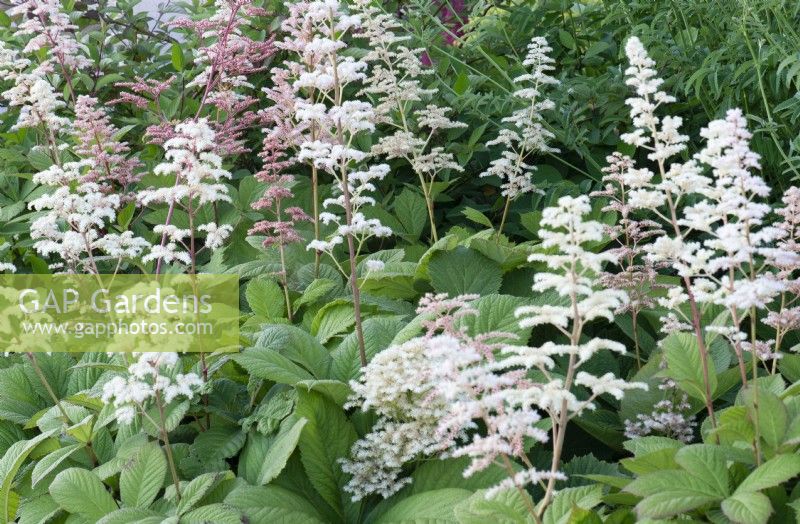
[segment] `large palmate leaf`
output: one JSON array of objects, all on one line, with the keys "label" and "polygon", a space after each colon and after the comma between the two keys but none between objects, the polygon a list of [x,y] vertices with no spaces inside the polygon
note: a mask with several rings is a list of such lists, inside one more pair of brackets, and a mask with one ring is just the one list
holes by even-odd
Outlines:
[{"label": "large palmate leaf", "polygon": [[124,504],[131,507],[147,508],[155,499],[163,484],[167,470],[167,461],[161,448],[155,442],[141,447],[131,460],[123,467],[120,478],[120,495]]},{"label": "large palmate leaf", "polygon": [[285,302],[283,292],[280,286],[275,282],[265,277],[259,277],[250,281],[246,290],[246,298],[249,306],[254,313],[265,319],[271,319],[282,318],[285,314]]},{"label": "large palmate leaf", "polygon": [[13,520],[18,500],[18,496],[12,492],[12,486],[16,475],[25,460],[34,449],[44,441],[53,435],[58,431],[54,429],[36,436],[29,440],[23,440],[15,443],[8,449],[0,460],[0,516],[10,521]]},{"label": "large palmate leaf", "polygon": [[259,335],[253,348],[249,348],[243,353],[235,357],[244,367],[248,367],[246,363],[256,364],[263,354],[267,351],[274,351],[308,371],[313,376],[309,378],[327,378],[330,369],[331,359],[328,351],[320,342],[307,332],[297,327],[285,325],[272,325],[264,329]]},{"label": "large palmate leaf", "polygon": [[282,426],[281,430],[271,441],[269,447],[263,457],[256,482],[261,485],[267,484],[277,476],[282,471],[291,455],[294,451],[297,445],[307,420],[302,418],[293,423]]},{"label": "large palmate leaf", "polygon": [[40,459],[36,464],[31,475],[31,483],[32,487],[39,483],[43,479],[50,474],[61,464],[77,451],[84,448],[84,444],[72,444],[51,452]]},{"label": "large palmate leaf", "polygon": [[477,252],[468,248],[461,246],[453,250],[435,253],[431,259],[428,269],[432,286],[437,292],[447,293],[451,296],[466,294],[474,294],[485,295],[498,293],[502,282],[502,270],[496,262]]},{"label": "large palmate leaf", "polygon": [[516,336],[517,338],[507,337],[503,339],[512,344],[526,344],[530,335],[531,328],[520,328],[519,322],[514,313],[516,309],[524,305],[530,305],[532,301],[508,295],[493,294],[481,297],[473,302],[472,306],[478,311],[478,315],[467,315],[458,320],[459,327],[465,327],[471,336],[491,332],[501,332]]},{"label": "large palmate leaf", "polygon": [[[662,345],[663,351],[667,361],[667,369],[664,373],[677,382],[680,388],[690,396],[699,400],[706,400],[706,388],[701,357],[696,338],[692,335],[687,333],[673,333],[663,340]],[[713,360],[708,358],[708,387],[712,395],[717,387],[717,376]]]},{"label": "large palmate leaf", "polygon": [[59,473],[55,478],[49,488],[50,494],[62,509],[70,513],[78,514],[94,522],[117,509],[116,503],[95,473],[81,468],[70,468]]},{"label": "large palmate leaf", "polygon": [[[367,361],[371,360],[374,355],[390,346],[394,337],[405,324],[402,319],[395,317],[375,317],[364,320],[363,329]],[[346,382],[356,378],[360,371],[360,364],[357,334],[354,332],[349,334],[331,354],[333,359],[332,376],[338,380]]]},{"label": "large palmate leaf", "polygon": [[344,489],[348,476],[342,471],[339,459],[348,455],[351,447],[357,438],[355,430],[340,407],[319,393],[300,390],[295,414],[308,420],[302,432],[299,444],[303,466],[310,481],[322,497],[343,519],[354,510],[357,505],[350,500],[350,496]]},{"label": "large palmate leaf", "polygon": [[482,524],[488,522],[496,524],[530,524],[533,520],[529,508],[534,506],[533,501],[527,493],[523,495],[517,489],[510,489],[494,495],[491,499],[487,499],[485,491],[481,490],[459,504],[454,508],[458,524]]},{"label": "large palmate leaf", "polygon": [[472,492],[464,489],[452,488],[447,488],[415,494],[401,500],[396,503],[373,522],[377,524],[408,524],[424,522],[449,523],[458,523],[454,509],[457,505],[471,496]]},{"label": "large palmate leaf", "polygon": [[225,503],[237,508],[242,511],[249,521],[255,523],[262,522],[267,523],[272,522],[288,524],[322,524],[326,521],[308,500],[291,491],[275,486],[239,486],[226,496]]}]

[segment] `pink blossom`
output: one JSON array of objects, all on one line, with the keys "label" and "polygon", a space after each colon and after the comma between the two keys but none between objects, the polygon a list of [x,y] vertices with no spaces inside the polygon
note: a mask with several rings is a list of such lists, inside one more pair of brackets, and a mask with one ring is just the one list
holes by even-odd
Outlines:
[{"label": "pink blossom", "polygon": [[96,182],[111,189],[114,183],[124,187],[137,182],[141,177],[141,173],[135,173],[135,169],[141,165],[137,160],[125,156],[130,150],[127,143],[116,140],[114,136],[118,131],[112,124],[106,112],[97,106],[98,100],[89,96],[79,96],[76,105],[76,118],[74,126],[78,143],[74,151],[83,157],[94,159],[94,164],[84,177],[86,182]]}]

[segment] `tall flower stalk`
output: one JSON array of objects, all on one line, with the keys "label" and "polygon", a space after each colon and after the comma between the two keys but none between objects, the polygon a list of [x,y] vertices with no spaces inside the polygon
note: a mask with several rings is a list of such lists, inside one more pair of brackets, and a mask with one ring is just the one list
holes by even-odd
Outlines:
[{"label": "tall flower stalk", "polygon": [[[148,421],[157,429],[159,438],[163,443],[177,499],[181,498],[180,480],[169,437],[169,430],[165,409],[167,405],[179,398],[193,399],[195,395],[204,385],[205,381],[195,373],[181,373],[180,361],[177,353],[147,353],[133,354],[134,360],[123,375],[116,375],[103,384],[101,399],[106,403],[111,403],[115,409],[115,418],[120,425],[130,425],[140,416]],[[159,415],[154,419],[153,406]]]},{"label": "tall flower stalk", "polygon": [[[264,61],[274,53],[272,38],[258,41],[246,36],[244,29],[251,24],[253,18],[266,14],[264,10],[253,6],[251,0],[216,0],[214,14],[207,19],[198,20],[180,19],[172,23],[174,27],[188,30],[194,33],[200,44],[195,60],[201,71],[185,85],[188,90],[197,89],[200,101],[194,115],[176,124],[167,120],[161,108],[159,98],[172,84],[173,78],[163,82],[139,79],[117,85],[132,90],[121,94],[118,101],[132,103],[142,108],[151,108],[161,123],[148,127],[147,133],[152,143],[166,146],[170,156],[168,141],[179,139],[188,132],[213,136],[213,140],[203,151],[206,159],[213,159],[210,173],[219,172],[222,157],[240,154],[247,151],[243,141],[244,132],[260,123],[260,117],[254,107],[258,100],[247,92],[255,88],[248,80],[248,76],[262,70]],[[194,245],[195,235],[206,232],[206,248],[219,247],[230,232],[230,226],[190,224],[189,233],[176,229],[172,223],[176,206],[182,199],[163,194],[156,197],[167,204],[166,220],[159,229],[161,240],[152,257],[156,262],[156,274],[161,272],[163,263],[178,260],[185,263],[193,273],[196,267],[194,256],[199,249]],[[191,183],[191,166],[186,165],[187,172],[171,170],[176,179],[174,191]],[[176,254],[176,247],[186,242],[190,261]],[[197,213],[195,202],[191,198],[186,202],[191,216]],[[212,198],[199,203],[212,203],[220,198]],[[209,108],[213,108],[210,116],[203,116]],[[161,165],[167,167],[169,161]]]},{"label": "tall flower stalk", "polygon": [[[297,2],[290,7],[290,15],[282,26],[289,36],[275,45],[297,55],[297,60],[288,64],[291,83],[298,96],[294,103],[295,119],[306,131],[299,144],[298,161],[307,162],[317,170],[331,175],[334,180],[334,196],[322,202],[324,208],[341,209],[340,213],[325,212],[315,215],[314,219],[327,225],[335,224],[336,230],[325,238],[315,238],[307,248],[329,254],[336,265],[349,280],[354,304],[355,324],[361,365],[367,364],[362,324],[360,291],[357,282],[357,259],[366,241],[373,237],[385,237],[392,233],[375,218],[367,218],[363,210],[376,202],[369,194],[376,190],[374,182],[385,177],[390,168],[384,164],[364,166],[369,154],[355,148],[358,133],[374,131],[375,111],[370,102],[349,98],[349,94],[365,77],[366,63],[343,54],[348,45],[344,39],[361,25],[359,16],[348,14],[338,1]],[[345,269],[336,258],[333,248],[346,242],[349,268]]]},{"label": "tall flower stalk", "polygon": [[[355,395],[350,402],[364,410],[375,410],[381,418],[371,433],[352,447],[353,460],[345,461],[345,470],[354,476],[347,488],[357,499],[374,492],[388,496],[409,481],[399,478],[403,463],[425,454],[472,458],[465,477],[495,464],[507,470],[510,476],[487,493],[489,498],[506,489],[517,489],[535,522],[540,522],[554,495],[556,482],[567,478],[559,471],[568,422],[585,410],[594,408],[594,400],[605,394],[620,400],[628,389],[647,389],[645,384],[628,382],[609,373],[598,377],[579,368],[603,349],[624,354],[626,346],[606,338],[586,338],[585,327],[599,317],[612,322],[616,311],[629,300],[625,291],[603,288],[597,278],[607,264],[618,263],[618,254],[611,252],[592,253],[584,244],[602,241],[605,228],[599,222],[583,219],[591,210],[587,196],[560,198],[557,205],[544,210],[541,223],[542,253],[532,254],[528,260],[542,262],[548,267],[534,276],[533,291],[541,293],[553,290],[567,301],[565,305],[520,306],[515,313],[522,328],[551,325],[567,339],[567,343],[546,342],[538,347],[508,344],[514,335],[492,332],[469,336],[459,323],[461,317],[478,314],[469,302],[476,297],[424,297],[417,312],[431,315],[424,323],[428,334],[380,352],[351,385]],[[525,441],[552,442],[553,456],[550,470],[536,470],[526,455]],[[546,484],[544,499],[535,508],[525,490],[526,484]],[[543,412],[551,418],[551,436],[537,425]],[[557,356],[568,357],[566,369],[555,372]],[[579,399],[578,387],[589,390],[588,398]],[[520,461],[526,468],[516,472],[511,461]]]},{"label": "tall flower stalk", "polygon": [[421,83],[425,77],[432,74],[433,70],[421,63],[426,50],[409,48],[405,44],[411,37],[396,34],[401,27],[394,17],[381,11],[371,0],[357,0],[354,9],[361,18],[361,28],[359,36],[367,39],[368,51],[364,58],[371,66],[369,74],[365,80],[363,92],[376,100],[375,113],[377,122],[388,125],[392,132],[380,137],[373,149],[373,153],[385,155],[387,159],[404,158],[418,178],[426,204],[432,240],[437,242],[438,238],[434,209],[436,192],[435,183],[442,173],[447,171],[464,172],[462,168],[444,147],[433,145],[435,136],[448,129],[465,128],[466,124],[447,118],[450,108],[440,106],[428,101],[437,90],[424,88]]},{"label": "tall flower stalk", "polygon": [[[653,68],[655,64],[637,37],[631,37],[624,48],[630,64],[626,71],[626,83],[635,89],[636,96],[627,99],[634,128],[633,132],[624,134],[620,137],[629,144],[647,151],[647,158],[656,164],[656,173],[646,167],[633,169],[629,182],[628,204],[633,208],[649,208],[663,224],[667,233],[645,247],[649,262],[667,264],[676,268],[681,279],[690,312],[687,320],[697,342],[701,362],[706,407],[712,426],[716,427],[710,383],[709,356],[702,324],[702,316],[692,285],[692,278],[697,275],[697,244],[686,241],[690,230],[680,220],[679,209],[689,195],[697,193],[709,185],[709,180],[701,174],[701,169],[694,160],[667,163],[669,159],[685,150],[688,137],[679,132],[682,121],[679,117],[666,116],[662,118],[656,115],[657,109],[676,100],[659,88],[663,83]],[[669,321],[678,326],[684,314],[679,308],[670,308],[674,310]],[[673,298],[683,296],[679,289],[670,291]],[[673,300],[669,305],[679,305],[680,300]],[[658,182],[653,182],[658,173]]]},{"label": "tall flower stalk", "polygon": [[[231,202],[227,186],[222,182],[232,177],[231,173],[223,168],[221,157],[214,152],[216,135],[204,118],[196,122],[180,123],[175,128],[175,136],[165,142],[165,160],[154,169],[155,174],[161,176],[175,176],[175,183],[171,186],[139,190],[137,196],[138,202],[144,206],[161,203],[168,204],[170,211],[181,207],[188,216],[188,229],[182,229],[168,223],[156,225],[154,232],[162,234],[162,242],[153,246],[143,258],[143,262],[179,262],[187,266],[192,274],[196,273],[197,255],[203,249],[214,250],[220,248],[232,230],[231,225],[219,225],[215,222],[196,224],[197,213],[200,207],[222,201]],[[199,247],[196,237],[198,231],[205,232],[205,246]]]},{"label": "tall flower stalk", "polygon": [[285,82],[280,82],[277,87],[268,91],[275,104],[261,112],[268,126],[263,129],[264,138],[260,155],[263,169],[254,175],[258,180],[267,184],[264,194],[251,206],[257,210],[266,210],[272,215],[270,220],[262,220],[253,225],[248,234],[264,235],[263,246],[276,246],[279,252],[281,268],[279,276],[284,293],[288,319],[292,321],[293,315],[288,280],[286,245],[301,242],[302,238],[296,229],[297,223],[314,220],[300,208],[292,206],[287,207],[283,202],[294,197],[292,187],[295,183],[295,177],[286,171],[295,164],[294,159],[287,156],[291,138],[295,133],[292,120],[292,108],[280,103],[290,98],[281,88],[289,87]]},{"label": "tall flower stalk", "polygon": [[525,102],[526,106],[517,110],[502,120],[510,126],[502,129],[495,139],[486,143],[487,147],[500,144],[506,147],[500,158],[493,160],[487,170],[480,174],[481,177],[498,176],[501,181],[501,194],[505,199],[501,220],[497,233],[498,241],[502,234],[512,202],[524,194],[539,191],[532,179],[537,167],[528,163],[530,158],[538,153],[559,151],[547,144],[555,136],[546,128],[543,113],[556,107],[552,101],[544,97],[544,91],[547,86],[560,83],[548,73],[554,69],[554,61],[548,54],[553,51],[544,37],[534,37],[528,45],[528,52],[523,63],[531,72],[515,78],[514,82],[518,88],[514,93],[515,97]]},{"label": "tall flower stalk", "polygon": [[29,203],[31,208],[45,213],[34,221],[31,227],[31,236],[35,241],[34,247],[43,257],[57,255],[60,261],[52,263],[52,267],[71,272],[85,272],[96,274],[101,272],[100,262],[104,259],[112,261],[115,274],[124,261],[136,260],[149,246],[148,242],[129,231],[114,233],[110,231],[123,204],[134,198],[127,188],[140,176],[135,172],[139,164],[135,159],[126,157],[129,146],[113,138],[117,130],[110,122],[105,112],[97,107],[97,99],[79,95],[76,107],[76,118],[72,126],[77,144],[73,151],[79,156],[78,160],[54,165],[34,176],[34,181],[54,189]]},{"label": "tall flower stalk", "polygon": [[[529,261],[543,262],[548,268],[534,276],[533,291],[541,293],[552,290],[569,301],[564,305],[522,306],[515,311],[522,327],[553,326],[568,340],[567,344],[547,342],[538,347],[512,347],[505,350],[512,357],[502,362],[507,365],[539,370],[548,381],[510,393],[513,399],[521,405],[534,405],[548,413],[552,422],[552,463],[544,497],[538,508],[538,516],[542,515],[554,496],[568,422],[587,408],[596,397],[605,393],[621,400],[626,389],[648,389],[645,384],[627,382],[608,373],[599,377],[578,369],[601,349],[625,354],[625,346],[617,342],[602,338],[585,339],[585,327],[599,317],[613,323],[616,311],[630,299],[624,290],[601,287],[598,277],[605,265],[618,263],[619,255],[611,251],[592,253],[583,244],[602,241],[604,228],[599,222],[583,219],[592,210],[587,196],[559,198],[557,206],[546,208],[543,212],[539,234],[542,240],[541,248],[555,253],[530,255]],[[550,373],[554,366],[552,356],[568,356],[568,361],[563,379]],[[592,394],[587,401],[578,400],[574,389],[579,386],[587,388]]]},{"label": "tall flower stalk", "polygon": [[618,314],[631,313],[631,333],[634,343],[634,352],[638,369],[642,367],[641,343],[639,333],[639,315],[643,310],[655,306],[656,302],[652,292],[660,287],[656,282],[658,266],[643,257],[645,243],[654,237],[664,233],[659,223],[651,220],[638,220],[634,215],[634,211],[628,201],[629,186],[636,183],[637,171],[633,169],[634,163],[630,157],[616,153],[607,157],[608,166],[603,169],[604,190],[593,192],[592,196],[605,197],[609,199],[609,204],[602,210],[618,213],[619,217],[617,223],[606,228],[606,232],[615,240],[618,246],[614,251],[618,256],[621,272],[607,271],[601,275],[601,281],[604,287],[626,290],[630,300],[617,311]]}]

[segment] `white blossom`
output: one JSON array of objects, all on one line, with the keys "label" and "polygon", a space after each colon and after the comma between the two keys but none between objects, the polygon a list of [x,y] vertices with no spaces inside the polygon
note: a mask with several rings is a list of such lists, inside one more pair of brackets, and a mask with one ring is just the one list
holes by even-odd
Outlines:
[{"label": "white blossom", "polygon": [[543,37],[534,37],[528,45],[528,53],[522,64],[530,68],[530,73],[518,77],[513,81],[521,87],[513,93],[515,97],[525,102],[526,106],[519,109],[510,116],[503,119],[504,123],[510,124],[510,128],[502,129],[496,139],[487,142],[487,146],[501,144],[506,147],[501,156],[490,163],[490,167],[479,176],[483,177],[496,176],[501,180],[502,195],[512,201],[522,194],[538,190],[532,179],[536,168],[526,162],[528,158],[539,153],[558,152],[548,144],[554,137],[553,133],[546,128],[543,113],[554,108],[553,102],[544,97],[543,91],[547,85],[558,85],[559,81],[548,74],[553,68],[554,61],[549,55],[552,49]]}]

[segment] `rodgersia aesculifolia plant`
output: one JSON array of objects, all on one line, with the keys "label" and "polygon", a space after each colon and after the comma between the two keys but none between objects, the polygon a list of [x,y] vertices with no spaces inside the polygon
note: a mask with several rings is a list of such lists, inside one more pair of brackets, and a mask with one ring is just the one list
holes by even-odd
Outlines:
[{"label": "rodgersia aesculifolia plant", "polygon": [[[468,303],[478,297],[432,297],[421,300],[420,313],[433,312],[435,320],[427,322],[428,334],[381,352],[362,371],[360,381],[350,384],[356,395],[352,401],[361,408],[374,410],[382,417],[373,432],[353,446],[354,461],[345,463],[345,469],[354,475],[348,489],[358,498],[375,491],[386,496],[401,488],[409,479],[398,479],[403,464],[419,455],[436,453],[454,457],[469,456],[472,461],[464,473],[467,477],[498,462],[508,470],[509,477],[486,493],[488,498],[505,489],[523,490],[526,485],[546,482],[545,496],[539,508],[528,507],[533,517],[539,520],[555,492],[555,482],[566,478],[559,470],[568,421],[593,406],[594,399],[606,393],[619,400],[627,389],[647,389],[645,384],[625,381],[608,372],[599,377],[579,368],[602,350],[625,353],[624,344],[599,337],[584,339],[585,325],[600,317],[612,322],[619,307],[629,299],[623,290],[600,288],[597,277],[606,263],[617,263],[617,255],[610,252],[594,253],[583,248],[585,244],[602,240],[604,228],[599,222],[583,219],[591,210],[587,196],[577,198],[562,197],[556,206],[545,209],[541,223],[542,249],[554,251],[530,256],[528,260],[546,263],[547,270],[535,274],[533,290],[542,294],[552,290],[565,299],[563,305],[521,306],[514,312],[522,328],[551,324],[568,340],[563,343],[547,342],[537,347],[502,344],[503,333],[486,333],[474,338],[457,328],[457,319],[478,313]],[[529,440],[552,444],[553,459],[549,470],[537,470],[526,456]],[[566,375],[554,374],[555,357],[567,357]],[[540,424],[542,412],[550,416],[551,436]],[[525,470],[514,471],[511,459],[525,463]],[[590,391],[588,399],[576,396],[578,386]]]},{"label": "rodgersia aesculifolia plant", "polygon": [[[349,281],[354,304],[355,324],[361,364],[366,365],[365,343],[363,337],[360,291],[357,282],[357,259],[369,238],[390,236],[393,232],[376,218],[367,218],[366,208],[375,205],[375,183],[383,179],[390,170],[387,164],[369,163],[370,153],[358,148],[357,135],[375,131],[376,112],[370,101],[363,97],[353,97],[353,91],[366,80],[367,63],[347,54],[348,42],[346,37],[361,29],[361,17],[348,13],[345,5],[335,1],[301,1],[289,5],[289,16],[283,23],[282,27],[287,36],[275,45],[295,56],[285,64],[286,70],[273,72],[289,83],[295,100],[290,100],[294,119],[302,131],[295,139],[297,151],[296,161],[310,164],[312,175],[315,238],[308,245],[308,249],[327,254]],[[333,178],[333,195],[322,202],[322,207],[328,211],[319,212],[318,191],[320,173]],[[333,249],[345,243],[349,267],[343,267]],[[333,232],[327,235],[320,234],[320,224],[335,227]]]}]

